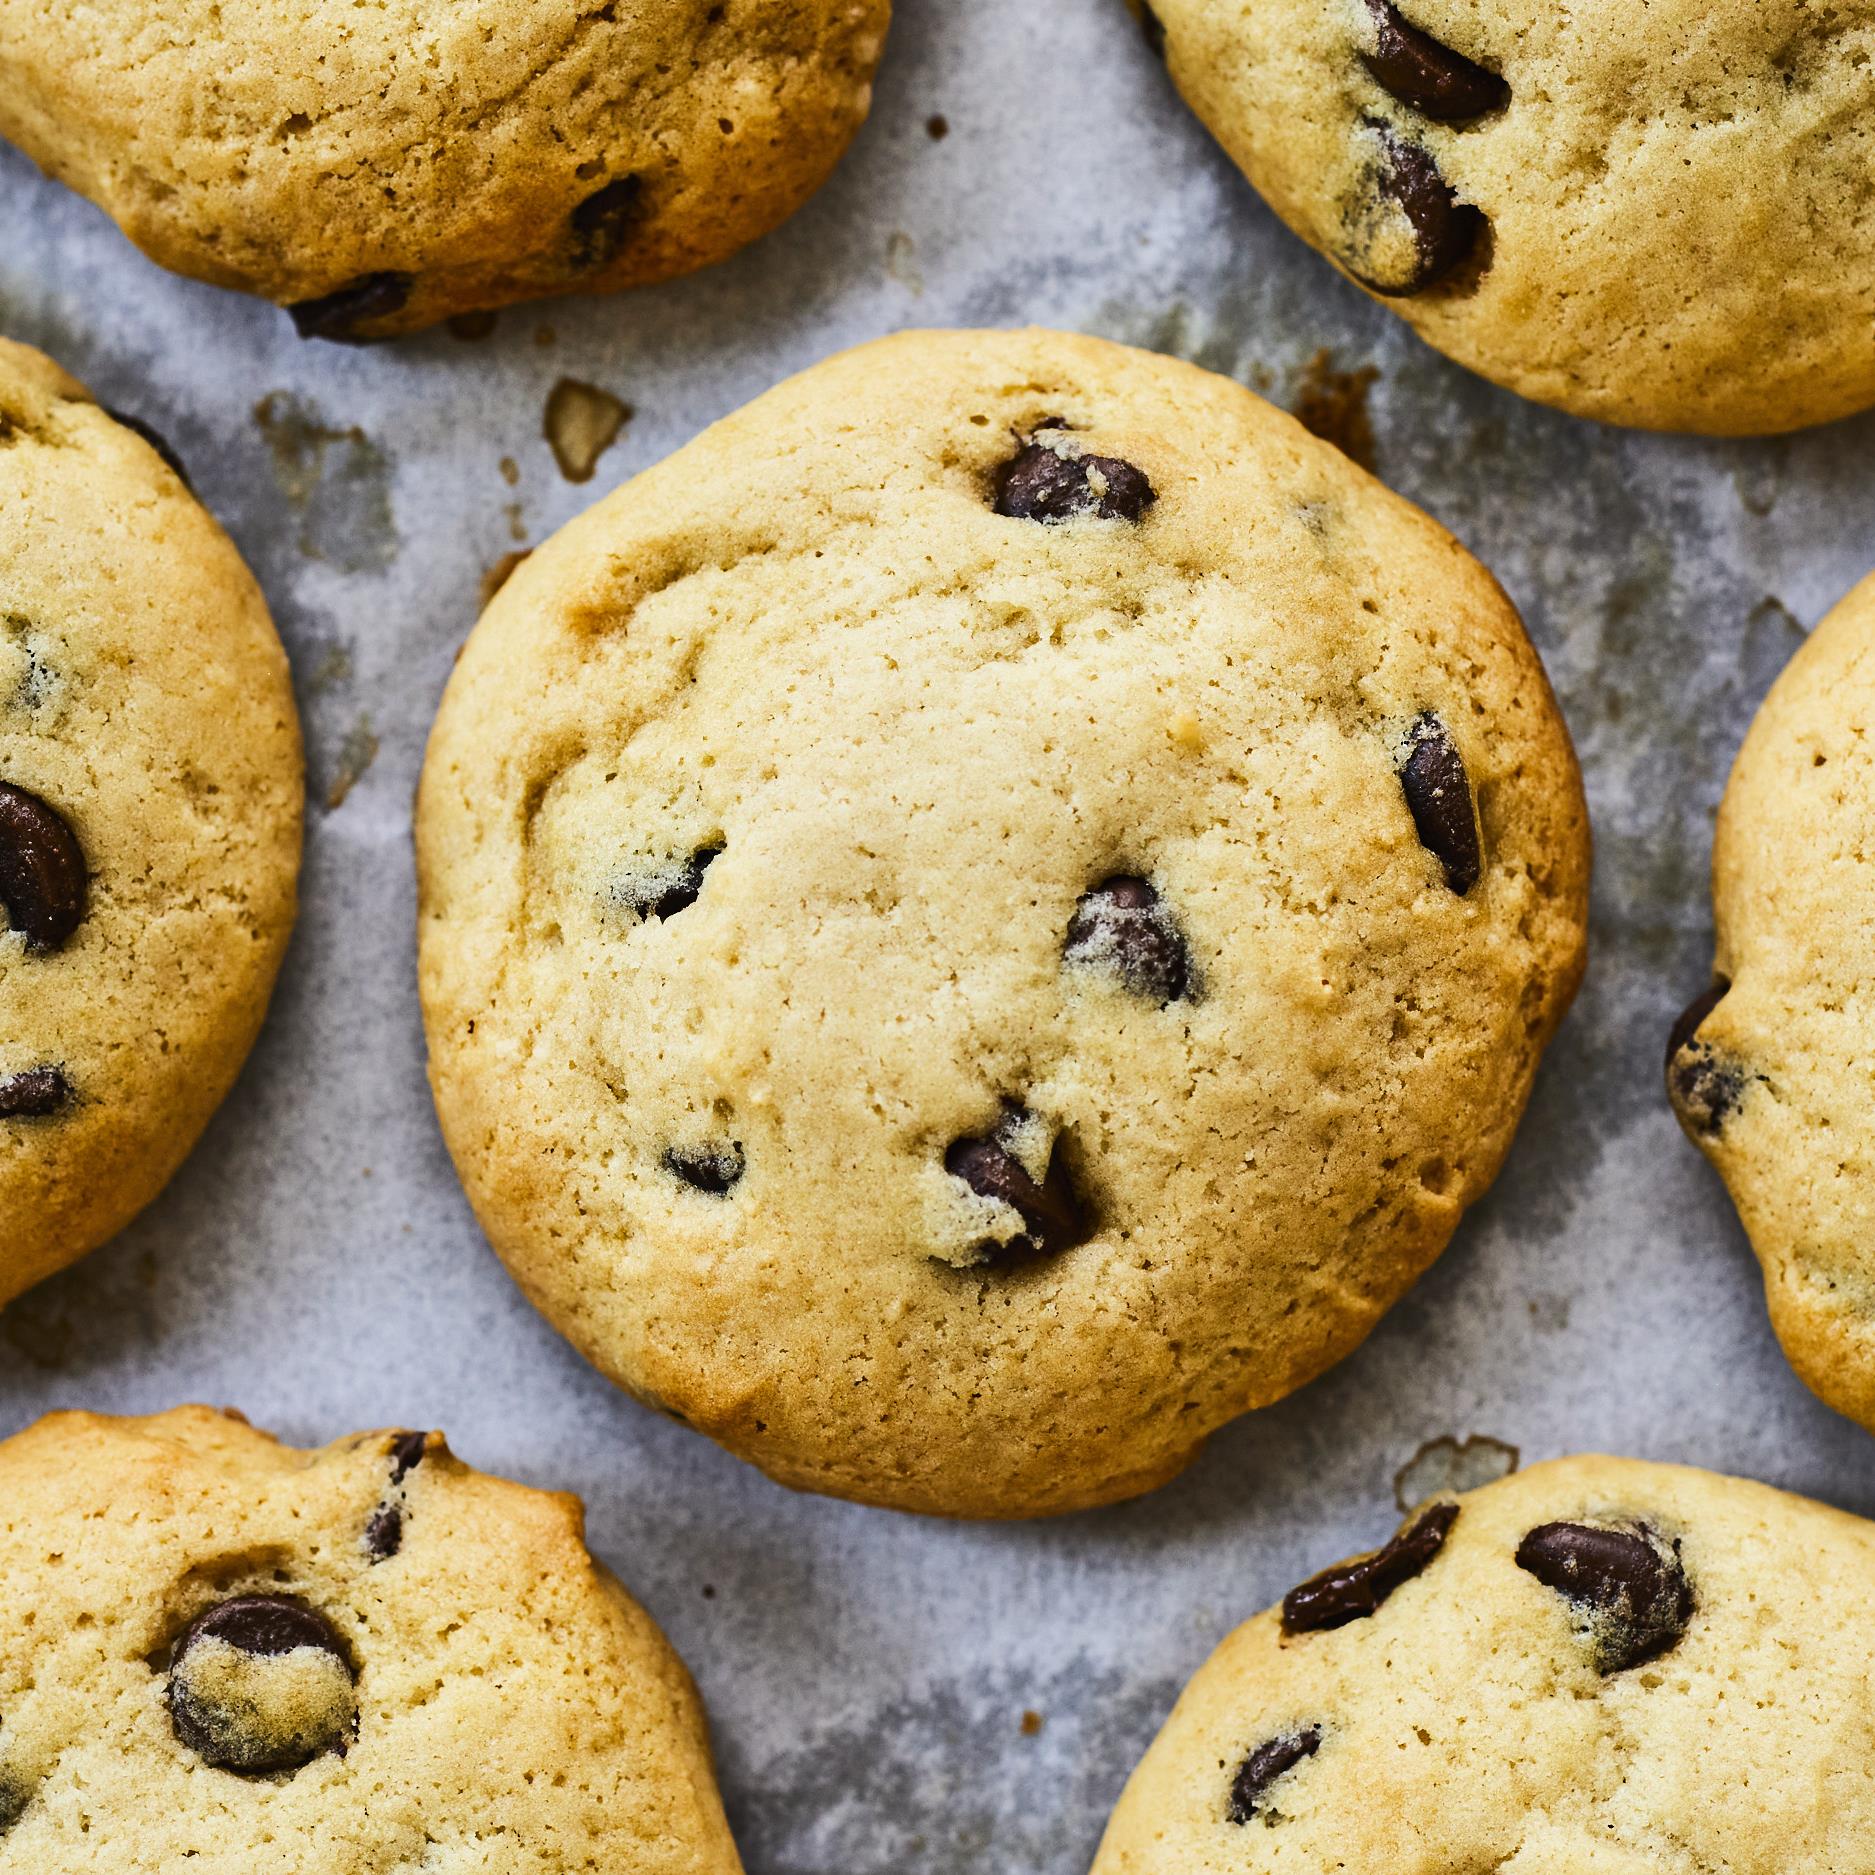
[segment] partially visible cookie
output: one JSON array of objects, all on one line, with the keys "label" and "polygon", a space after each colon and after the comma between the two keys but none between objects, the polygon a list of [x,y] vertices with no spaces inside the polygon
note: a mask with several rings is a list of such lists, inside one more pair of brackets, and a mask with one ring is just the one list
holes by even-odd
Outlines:
[{"label": "partially visible cookie", "polygon": [[1509,0],[1150,0],[1149,29],[1183,95],[1286,223],[1442,351],[1519,394],[1609,422],[1719,434],[1772,433],[1826,421],[1875,404],[1875,204],[1866,183],[1875,131],[1875,5],[1869,0],[1597,0],[1569,6]]},{"label": "partially visible cookie", "polygon": [[1171,1477],[1226,1420],[1284,1395],[1354,1348],[1437,1252],[1495,1173],[1582,964],[1589,846],[1578,772],[1540,664],[1503,592],[1448,534],[1243,387],[1184,363],[1092,339],[1031,331],[908,333],[826,362],[759,399],[560,531],[503,585],[462,653],[433,732],[418,805],[422,990],[437,1107],[471,1199],[493,1241],[542,1310],[613,1378],[792,1484],[928,1512],[1021,1517],[1113,1500]]},{"label": "partially visible cookie", "polygon": [[229,1089],[258,1031],[294,918],[303,792],[299,732],[287,665],[260,592],[233,546],[191,493],[175,458],[144,424],[106,411],[41,353],[0,339],[0,762],[0,1252],[0,1303],[112,1236],[163,1188]]},{"label": "partially visible cookie", "polygon": [[1737,757],[1719,812],[1713,860],[1713,899],[1717,936],[1712,982],[1685,1009],[1668,1038],[1667,1090],[1683,1127],[1722,1175],[1761,1263],[1772,1322],[1798,1375],[1827,1403],[1875,1431],[1875,974],[1875,578],[1870,578],[1824,619],[1773,685]]},{"label": "partially visible cookie", "polygon": [[1094,1863],[1093,1875],[1328,1875],[1361,1870],[1403,1875],[1678,1875],[1867,1869],[1874,1836],[1875,1525],[1757,1484],[1677,1467],[1585,1456],[1546,1464],[1471,1494],[1423,1506],[1387,1548],[1316,1576],[1228,1637],[1192,1680],[1124,1791]]},{"label": "partially visible cookie", "polygon": [[716,1792],[701,1706],[686,1671],[647,1615],[584,1547],[579,1503],[475,1473],[452,1456],[438,1433],[372,1433],[309,1452],[283,1447],[235,1417],[192,1406],[143,1420],[56,1413],[0,1447],[0,1869],[11,1875],[127,1875],[188,1870],[210,1875],[641,1875],[737,1875],[739,1865]]},{"label": "partially visible cookie", "polygon": [[286,304],[304,336],[375,339],[541,295],[607,291],[669,278],[723,258],[784,220],[824,181],[866,115],[890,0],[644,0],[594,7],[571,0],[391,0],[367,8],[330,1],[224,7],[215,0],[105,0],[78,10],[0,0],[0,131],[56,177],[100,204],[150,257],[175,271]]}]

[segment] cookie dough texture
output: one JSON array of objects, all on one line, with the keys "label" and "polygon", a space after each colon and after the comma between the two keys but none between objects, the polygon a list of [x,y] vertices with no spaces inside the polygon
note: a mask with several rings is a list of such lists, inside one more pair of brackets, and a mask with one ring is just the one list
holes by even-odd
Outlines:
[{"label": "cookie dough texture", "polygon": [[[607,1374],[791,1484],[931,1512],[1021,1516],[1122,1498],[1173,1476],[1221,1422],[1282,1396],[1352,1349],[1436,1253],[1495,1172],[1582,962],[1588,842],[1577,769],[1540,665],[1500,588],[1446,533],[1248,391],[1189,365],[1094,340],[1037,331],[905,334],[828,361],[752,403],[564,528],[510,577],[466,645],[432,735],[418,806],[422,988],[438,1112],[478,1216],[531,1297]],[[1420,838],[1398,773],[1428,712],[1451,727],[1482,811],[1484,872],[1462,895]]]},{"label": "cookie dough texture", "polygon": [[[0,791],[22,789],[59,816],[81,849],[82,916],[52,943],[29,915],[45,898],[43,879],[0,906],[0,1298],[3,1302],[112,1236],[163,1188],[232,1084],[259,1029],[295,912],[303,788],[299,732],[286,661],[259,590],[230,542],[158,452],[38,352],[0,340]],[[0,820],[0,902],[17,834]]]},{"label": "cookie dough texture", "polygon": [[[647,1615],[584,1549],[579,1503],[472,1472],[434,1435],[365,1434],[313,1452],[289,1449],[231,1416],[191,1406],[143,1420],[57,1413],[0,1447],[0,1793],[0,1870],[9,1875],[481,1875],[736,1875],[739,1866],[716,1793],[701,1707],[685,1670]],[[341,1721],[338,1740],[265,1775],[226,1768],[184,1741],[204,1710],[237,1729]],[[400,1543],[388,1556],[367,1536],[388,1501],[401,1507]],[[188,1637],[216,1624],[237,1642]]]},{"label": "cookie dough texture", "polygon": [[[1483,214],[1463,260],[1438,284],[1386,301],[1438,349],[1511,390],[1584,416],[1645,427],[1727,434],[1784,432],[1875,404],[1875,202],[1866,181],[1875,152],[1875,0],[1594,0],[1566,7],[1515,0],[1151,0],[1173,80],[1246,175],[1297,233],[1357,278],[1383,276],[1406,224],[1387,203],[1388,137],[1426,157],[1457,201]],[[1509,95],[1497,108],[1442,121],[1378,79],[1363,61],[1398,20],[1444,48],[1503,80]]]},{"label": "cookie dough texture", "polygon": [[1867,1072],[1875,1025],[1875,757],[1875,578],[1861,585],[1819,625],[1772,687],[1738,756],[1720,808],[1713,861],[1713,899],[1717,933],[1713,991],[1689,1013],[1668,1063],[1669,1092],[1688,1132],[1723,1176],[1763,1268],[1772,1321],[1796,1372],[1829,1404],[1875,1431],[1875,1090]]},{"label": "cookie dough texture", "polygon": [[[1706,1875],[1781,1875],[1790,1869],[1866,1870],[1875,1833],[1875,1790],[1865,1772],[1875,1738],[1871,1634],[1875,1618],[1875,1525],[1756,1484],[1675,1467],[1593,1457],[1554,1461],[1465,1497],[1441,1552],[1369,1616],[1330,1631],[1285,1633],[1275,1608],[1237,1629],[1198,1672],[1125,1789],[1092,1875],[1316,1875],[1383,1868],[1397,1875]],[[1647,1661],[1602,1672],[1582,1608],[1518,1560],[1531,1531],[1580,1520],[1595,1528],[1646,1529],[1691,1596],[1679,1637]],[[1270,1739],[1316,1730],[1318,1747],[1268,1784],[1246,1822],[1232,1821],[1232,1790],[1246,1757]]]},{"label": "cookie dough texture", "polygon": [[86,8],[0,0],[0,130],[54,176],[96,201],[153,260],[191,276],[305,308],[308,326],[327,337],[387,336],[464,312],[548,294],[609,290],[664,279],[721,259],[785,219],[823,182],[866,114],[890,0],[456,0],[440,8],[403,0],[366,8],[329,0],[225,8],[214,0],[106,0]]}]

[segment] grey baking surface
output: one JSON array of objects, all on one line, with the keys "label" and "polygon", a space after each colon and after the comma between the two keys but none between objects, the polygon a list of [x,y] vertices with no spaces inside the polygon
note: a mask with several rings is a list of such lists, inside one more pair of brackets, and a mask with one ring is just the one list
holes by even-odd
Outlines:
[{"label": "grey baking surface", "polygon": [[[1117,0],[902,0],[871,123],[830,188],[793,223],[730,264],[660,291],[509,312],[481,343],[439,335],[365,352],[300,344],[272,309],[167,277],[140,259],[96,212],[0,152],[0,329],[48,347],[110,403],[146,415],[171,437],[263,580],[296,665],[314,789],[301,925],[267,1034],[234,1098],[169,1194],[124,1238],[0,1318],[0,1431],[61,1405],[140,1411],[205,1397],[303,1443],[373,1424],[441,1425],[472,1463],[584,1495],[594,1542],[664,1622],[710,1699],[730,1812],[755,1875],[1084,1869],[1111,1801],[1182,1681],[1224,1631],[1317,1564],[1376,1540],[1393,1522],[1393,1474],[1431,1437],[1490,1433],[1534,1458],[1595,1447],[1734,1470],[1875,1512],[1875,1443],[1813,1402],[1785,1368],[1766,1323],[1755,1268],[1718,1185],[1678,1135],[1659,1090],[1664,1026],[1706,976],[1709,825],[1728,762],[1759,698],[1806,628],[1875,562],[1865,475],[1875,421],[1751,445],[1619,435],[1519,403],[1440,360],[1279,229],[1176,101]],[[1598,839],[1593,962],[1504,1176],[1436,1270],[1354,1359],[1283,1406],[1229,1428],[1183,1481],[1130,1507],[1036,1527],[949,1527],[791,1495],[610,1390],[532,1314],[481,1240],[442,1150],[427,1101],[414,990],[409,806],[427,724],[487,566],[782,376],[843,345],[904,325],[1027,320],[1096,331],[1184,355],[1291,398],[1316,351],[1380,372],[1370,397],[1379,472],[1453,528],[1506,582],[1550,666],[1585,764]],[[564,374],[614,390],[636,413],[585,489],[562,481],[540,434],[546,392]],[[336,808],[324,802],[374,746],[375,756]]]}]

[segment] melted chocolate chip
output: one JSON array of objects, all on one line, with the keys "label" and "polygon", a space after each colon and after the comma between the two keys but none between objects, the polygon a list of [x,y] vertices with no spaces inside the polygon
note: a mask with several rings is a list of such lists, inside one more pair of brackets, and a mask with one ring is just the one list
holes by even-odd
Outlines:
[{"label": "melted chocolate chip", "polygon": [[697,850],[687,858],[631,877],[619,887],[619,898],[642,918],[667,919],[690,907],[699,897],[707,870],[725,849],[720,842]]},{"label": "melted chocolate chip", "polygon": [[395,1556],[400,1551],[403,1532],[403,1512],[401,1506],[387,1503],[377,1507],[367,1522],[364,1534],[364,1547],[375,1563],[385,1561]]},{"label": "melted chocolate chip", "polygon": [[403,272],[381,271],[364,276],[324,296],[292,304],[286,308],[301,338],[359,343],[362,327],[393,316],[406,306],[415,277]]},{"label": "melted chocolate chip", "polygon": [[1670,1071],[1675,1058],[1683,1048],[1694,1041],[1699,1029],[1732,988],[1730,979],[1716,976],[1711,985],[1697,996],[1677,1017],[1670,1031],[1666,1051],[1666,1066]]},{"label": "melted chocolate chip", "polygon": [[389,1453],[392,1462],[391,1483],[397,1485],[424,1460],[428,1447],[429,1433],[424,1431],[406,1431],[394,1435]]},{"label": "melted chocolate chip", "polygon": [[1682,1012],[1673,1025],[1668,1041],[1665,1070],[1668,1095],[1682,1126],[1696,1138],[1713,1137],[1741,1101],[1747,1077],[1739,1066],[1697,1038],[1700,1028],[1732,988],[1729,979],[1720,977]]},{"label": "melted chocolate chip", "polygon": [[1530,1530],[1516,1552],[1516,1564],[1585,1613],[1592,1652],[1598,1671],[1606,1676],[1638,1665],[1668,1652],[1681,1638],[1694,1612],[1694,1595],[1679,1556],[1679,1547],[1643,1523],[1607,1526],[1555,1521]]},{"label": "melted chocolate chip", "polygon": [[1288,1633],[1331,1630],[1372,1615],[1398,1587],[1419,1575],[1440,1551],[1460,1509],[1455,1503],[1439,1503],[1425,1509],[1376,1552],[1323,1571],[1289,1592],[1282,1604],[1282,1627]]},{"label": "melted chocolate chip", "polygon": [[583,270],[604,268],[617,258],[645,216],[645,186],[642,176],[630,174],[611,180],[583,200],[571,213],[570,224],[574,242],[573,265]]},{"label": "melted chocolate chip", "polygon": [[0,781],[0,907],[4,907],[11,926],[24,934],[27,951],[40,954],[56,951],[73,935],[85,914],[88,895],[88,877],[83,851],[65,819],[43,799],[21,788]]},{"label": "melted chocolate chip", "polygon": [[328,1750],[342,1750],[357,1716],[353,1672],[343,1643],[325,1616],[299,1600],[269,1595],[236,1597],[209,1608],[189,1625],[170,1652],[168,1699],[172,1726],[179,1740],[210,1764],[242,1773],[294,1769]]},{"label": "melted chocolate chip", "polygon": [[0,1120],[49,1117],[60,1111],[71,1098],[72,1090],[64,1073],[56,1067],[38,1067],[8,1076],[0,1076]]},{"label": "melted chocolate chip", "polygon": [[1413,724],[1407,755],[1398,773],[1421,844],[1440,861],[1449,889],[1463,897],[1477,883],[1482,871],[1481,843],[1473,797],[1463,759],[1438,715],[1426,711]]},{"label": "melted chocolate chip", "polygon": [[154,427],[138,417],[117,409],[105,408],[105,414],[145,442],[186,488],[193,492],[193,484],[181,457]]},{"label": "melted chocolate chip", "polygon": [[996,473],[994,511],[1005,517],[1054,524],[1089,515],[1105,520],[1139,521],[1157,497],[1145,473],[1120,458],[1074,453],[1072,445],[1059,440],[1067,430],[1061,419],[1049,419]]},{"label": "melted chocolate chip", "polygon": [[1409,23],[1389,0],[1365,0],[1376,27],[1376,47],[1360,56],[1369,73],[1394,97],[1438,121],[1463,121],[1503,108],[1510,100],[1509,86],[1498,76]]},{"label": "melted chocolate chip", "polygon": [[980,1262],[1009,1263],[1036,1256],[1054,1254],[1085,1241],[1090,1229],[1065,1169],[1052,1154],[1038,1185],[1013,1150],[1024,1127],[1033,1124],[1031,1116],[1019,1109],[1009,1109],[991,1136],[959,1139],[946,1150],[945,1169],[978,1195],[1008,1205],[1020,1215],[1026,1231],[1005,1241],[990,1239],[976,1246]]},{"label": "melted chocolate chip", "polygon": [[741,1144],[732,1142],[726,1146],[668,1148],[663,1155],[662,1162],[666,1170],[699,1192],[712,1196],[725,1196],[740,1182],[745,1170],[745,1156]]},{"label": "melted chocolate chip", "polygon": [[1162,1006],[1186,997],[1190,976],[1189,954],[1183,935],[1161,897],[1146,879],[1132,875],[1118,875],[1103,882],[1079,900],[1067,931],[1063,955],[1067,962],[1109,973],[1133,993]]},{"label": "melted chocolate chip", "polygon": [[1367,126],[1379,142],[1381,157],[1373,182],[1382,201],[1398,208],[1413,229],[1414,263],[1401,274],[1383,277],[1350,264],[1349,270],[1374,292],[1391,297],[1411,296],[1430,288],[1470,258],[1485,228],[1484,216],[1475,206],[1461,203],[1440,172],[1431,154],[1422,146],[1403,137],[1385,123],[1370,119]]},{"label": "melted chocolate chip", "polygon": [[1242,1826],[1261,1814],[1267,1824],[1274,1824],[1277,1815],[1263,1800],[1266,1792],[1280,1778],[1318,1750],[1322,1736],[1319,1726],[1309,1726],[1300,1732],[1271,1739],[1248,1754],[1236,1772],[1231,1787],[1227,1812],[1230,1822]]}]

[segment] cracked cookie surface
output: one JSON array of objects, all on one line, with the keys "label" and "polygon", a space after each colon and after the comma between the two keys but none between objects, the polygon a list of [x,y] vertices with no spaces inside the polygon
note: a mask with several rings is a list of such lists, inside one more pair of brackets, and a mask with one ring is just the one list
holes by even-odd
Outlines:
[{"label": "cracked cookie surface", "polygon": [[1667,1052],[1667,1092],[1685,1131],[1722,1175],[1761,1265],[1772,1323],[1798,1375],[1828,1404],[1875,1431],[1875,1091],[1867,1074],[1875,1006],[1875,760],[1875,578],[1870,578],[1821,621],[1773,685],[1745,739],[1720,804],[1713,856],[1714,978],[1674,1024]]},{"label": "cracked cookie surface", "polygon": [[822,183],[866,115],[890,0],[453,0],[448,7],[313,0],[237,9],[209,0],[104,0],[85,9],[0,0],[0,134],[107,211],[149,257],[178,272],[284,303],[307,336],[375,339],[536,296],[617,289],[668,278],[723,258],[785,219]]},{"label": "cracked cookie surface", "polygon": [[1149,0],[1171,75],[1189,103],[1288,226],[1386,302],[1439,350],[1519,394],[1609,422],[1719,434],[1774,433],[1830,420],[1875,404],[1875,200],[1865,183],[1875,145],[1875,4],[1870,0],[1600,0],[1566,7],[1502,0]]},{"label": "cracked cookie surface", "polygon": [[1437,1550],[1368,1612],[1326,1631],[1287,1631],[1275,1607],[1234,1631],[1198,1671],[1125,1788],[1093,1866],[1093,1875],[1316,1875],[1364,1869],[1411,1875],[1776,1875],[1792,1869],[1864,1870],[1875,1835],[1875,1793],[1865,1769],[1875,1737],[1868,1617],[1875,1616],[1875,1524],[1757,1484],[1679,1467],[1587,1456],[1550,1462],[1442,1505],[1450,1524]]},{"label": "cracked cookie surface", "polygon": [[1258,398],[1197,368],[1094,340],[1031,332],[908,334],[827,362],[756,401],[572,523],[512,575],[469,640],[434,729],[419,800],[421,980],[438,1112],[479,1218],[536,1304],[609,1375],[792,1484],[926,1511],[1021,1516],[1109,1500],[1163,1482],[1228,1418],[1281,1397],[1359,1343],[1493,1177],[1582,961],[1588,840],[1578,772],[1539,664],[1501,590],[1446,533]]},{"label": "cracked cookie surface", "polygon": [[[579,1502],[472,1472],[436,1434],[365,1433],[313,1452],[284,1447],[235,1416],[189,1406],[145,1420],[57,1413],[0,1446],[0,1873],[28,1875],[530,1875],[738,1875],[739,1865],[717,1795],[701,1706],[684,1668],[649,1618],[584,1547]],[[388,1556],[369,1534],[392,1502],[402,1518],[401,1542]]]},{"label": "cracked cookie surface", "polygon": [[0,1269],[0,1303],[111,1237],[163,1188],[232,1084],[259,1029],[295,912],[302,804],[300,735],[285,657],[259,590],[234,547],[138,424],[116,418],[39,352],[0,340],[0,787]]}]

